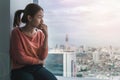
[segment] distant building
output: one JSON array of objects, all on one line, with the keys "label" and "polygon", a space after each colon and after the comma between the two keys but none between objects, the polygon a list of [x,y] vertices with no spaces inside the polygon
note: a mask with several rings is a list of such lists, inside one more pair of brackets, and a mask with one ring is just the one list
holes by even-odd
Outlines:
[{"label": "distant building", "polygon": [[96,49],[95,49],[92,54],[93,55],[93,59],[94,63],[99,63],[100,59],[100,54],[98,50]]},{"label": "distant building", "polygon": [[114,54],[112,46],[109,46],[108,52],[110,56],[111,61],[112,60],[114,56]]}]

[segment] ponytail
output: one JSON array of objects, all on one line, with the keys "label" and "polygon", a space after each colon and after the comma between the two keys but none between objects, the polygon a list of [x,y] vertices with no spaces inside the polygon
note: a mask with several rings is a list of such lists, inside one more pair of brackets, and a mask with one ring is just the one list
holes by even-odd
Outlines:
[{"label": "ponytail", "polygon": [[[27,16],[30,15],[31,17],[35,17],[34,16],[38,11],[42,10],[43,12],[43,8],[36,4],[32,3],[31,3],[27,5],[24,10],[18,10],[15,12],[13,26],[16,27],[18,26],[19,27],[21,22],[26,24],[27,22],[28,24],[28,20]],[[21,17],[21,13],[23,13],[22,19]]]},{"label": "ponytail", "polygon": [[14,19],[13,26],[16,27],[20,25],[21,19],[21,14],[22,12],[23,14],[24,10],[18,10],[15,12]]}]

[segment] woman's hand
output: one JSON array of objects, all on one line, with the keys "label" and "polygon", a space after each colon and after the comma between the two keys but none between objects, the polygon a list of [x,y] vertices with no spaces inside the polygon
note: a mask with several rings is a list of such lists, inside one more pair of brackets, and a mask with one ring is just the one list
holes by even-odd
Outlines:
[{"label": "woman's hand", "polygon": [[41,22],[40,26],[39,24],[37,28],[42,30],[45,36],[47,37],[48,35],[48,31],[46,23],[45,25],[42,18]]}]

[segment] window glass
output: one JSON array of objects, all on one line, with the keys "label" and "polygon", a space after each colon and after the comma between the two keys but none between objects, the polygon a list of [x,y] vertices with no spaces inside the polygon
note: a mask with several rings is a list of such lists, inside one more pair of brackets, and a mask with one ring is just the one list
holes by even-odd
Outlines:
[{"label": "window glass", "polygon": [[119,37],[120,31],[120,4],[119,6],[120,1],[118,0],[67,0],[39,0],[39,5],[41,5],[44,9],[45,17],[44,15],[44,20],[47,25],[48,25],[49,39],[49,54],[47,59],[46,60],[46,67],[56,75],[60,76],[71,77],[94,77],[100,79],[120,79],[120,43],[120,35]]}]

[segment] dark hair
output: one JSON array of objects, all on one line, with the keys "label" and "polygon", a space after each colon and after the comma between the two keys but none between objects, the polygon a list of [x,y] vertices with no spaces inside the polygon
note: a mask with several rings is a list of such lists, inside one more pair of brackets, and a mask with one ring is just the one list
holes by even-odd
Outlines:
[{"label": "dark hair", "polygon": [[[43,8],[36,4],[32,3],[31,3],[27,5],[24,10],[18,10],[15,12],[13,25],[14,27],[19,26],[21,22],[26,23],[28,22],[27,16],[30,15],[31,17],[35,17],[34,16],[38,11],[42,10],[43,12]],[[23,12],[23,17],[21,19],[21,15]]]}]

